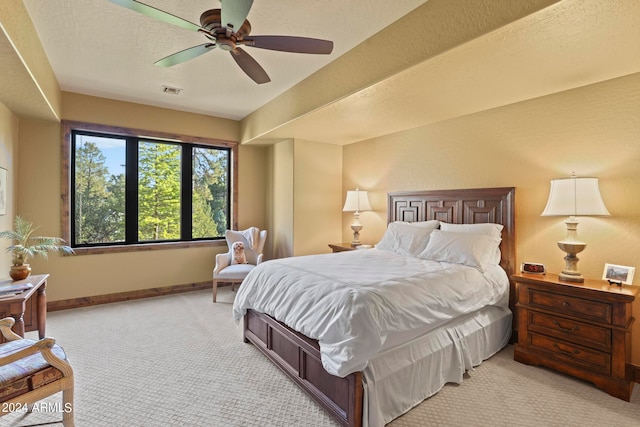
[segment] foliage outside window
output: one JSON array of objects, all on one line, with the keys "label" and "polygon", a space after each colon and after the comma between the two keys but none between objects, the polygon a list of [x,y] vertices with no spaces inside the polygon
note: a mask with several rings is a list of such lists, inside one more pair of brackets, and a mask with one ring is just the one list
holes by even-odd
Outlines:
[{"label": "foliage outside window", "polygon": [[67,239],[73,248],[143,245],[177,242],[194,242],[200,240],[223,239],[225,230],[235,223],[233,190],[236,176],[235,169],[237,147],[235,143],[200,138],[186,137],[79,123],[65,122],[65,156],[69,161],[64,178],[69,184],[68,192],[63,195],[64,211],[68,212],[64,229]]}]

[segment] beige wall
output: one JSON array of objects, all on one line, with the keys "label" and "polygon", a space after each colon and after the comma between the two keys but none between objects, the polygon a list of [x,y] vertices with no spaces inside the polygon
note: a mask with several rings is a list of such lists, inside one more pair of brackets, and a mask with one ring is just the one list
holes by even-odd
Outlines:
[{"label": "beige wall", "polygon": [[293,256],[293,202],[293,170],[294,166],[293,153],[294,140],[286,140],[275,144],[269,148],[269,163],[268,192],[270,212],[269,231],[270,236],[267,240],[267,244],[271,249],[274,258]]},{"label": "beige wall", "polygon": [[[268,148],[257,146],[239,146],[239,151],[238,155],[239,161],[238,194],[239,213],[238,228],[242,230],[251,226],[255,226],[261,229],[267,228],[267,221],[265,213],[267,200],[267,184],[264,179],[268,172]],[[265,257],[270,258],[270,253],[265,252]]]},{"label": "beige wall", "polygon": [[[226,250],[225,244],[202,248],[174,249],[108,254],[78,255],[70,257],[51,256],[48,260],[35,259],[32,263],[34,273],[51,273],[47,292],[51,301],[181,284],[207,282],[211,278],[215,254]],[[48,235],[60,235],[61,141],[61,127],[57,122],[21,118],[19,125],[20,162],[18,167],[19,185],[18,211],[40,226],[42,233]],[[63,119],[72,120],[228,140],[234,140],[238,137],[239,125],[236,121],[69,93],[63,93]],[[262,226],[265,207],[265,185],[263,177],[266,165],[266,149],[257,147],[242,147],[239,153],[239,185],[245,189],[239,197],[238,218],[239,227],[243,228],[252,225]]]},{"label": "beige wall", "polygon": [[268,184],[269,198],[269,227],[272,238],[268,242],[274,258],[324,253],[329,252],[328,244],[340,241],[341,213],[342,159],[342,147],[330,144],[309,141],[288,139],[273,145],[270,149]]},{"label": "beige wall", "polygon": [[[0,230],[13,230],[13,220],[16,209],[16,194],[15,190],[16,186],[18,149],[19,122],[17,118],[4,104],[0,103],[0,167],[7,169],[7,174],[6,215],[0,215]],[[11,243],[6,241],[2,243],[0,254],[0,266],[6,266],[6,270],[0,270],[0,280],[8,277],[11,256],[3,249]]]},{"label": "beige wall", "polygon": [[[364,242],[375,243],[383,234],[386,223],[386,194],[391,191],[516,186],[517,261],[543,262],[551,273],[562,270],[564,253],[557,248],[556,242],[565,236],[564,218],[539,216],[546,203],[550,179],[566,177],[573,171],[579,176],[599,177],[602,196],[612,216],[581,219],[578,233],[588,246],[580,256],[579,269],[588,278],[601,278],[605,262],[640,267],[640,173],[640,73],[622,78],[375,139],[346,146],[344,150],[344,187],[358,187],[369,190],[374,211],[361,214]],[[640,365],[640,323],[636,322],[634,329],[633,361]],[[343,239],[351,237],[348,227],[350,219],[345,216],[343,222]],[[636,316],[640,313],[640,299],[633,305]],[[635,277],[635,285],[640,284],[640,274]]]},{"label": "beige wall", "polygon": [[342,194],[338,191],[342,184],[342,147],[323,143],[300,140],[295,140],[294,149],[294,169],[293,173],[294,195],[294,226],[293,230],[294,246],[294,256],[305,255],[329,252],[328,243],[339,242],[341,235],[340,230],[342,218]]}]

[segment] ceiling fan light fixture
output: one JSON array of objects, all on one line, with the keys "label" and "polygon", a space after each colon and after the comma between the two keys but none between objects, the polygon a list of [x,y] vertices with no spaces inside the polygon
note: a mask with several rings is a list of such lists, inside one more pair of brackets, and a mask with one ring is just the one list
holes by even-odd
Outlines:
[{"label": "ceiling fan light fixture", "polygon": [[218,38],[216,41],[216,46],[220,49],[224,51],[232,51],[236,48],[236,44],[232,39],[228,38]]},{"label": "ceiling fan light fixture", "polygon": [[182,89],[174,87],[163,85],[162,88],[162,92],[165,93],[175,95],[179,95],[182,90]]}]

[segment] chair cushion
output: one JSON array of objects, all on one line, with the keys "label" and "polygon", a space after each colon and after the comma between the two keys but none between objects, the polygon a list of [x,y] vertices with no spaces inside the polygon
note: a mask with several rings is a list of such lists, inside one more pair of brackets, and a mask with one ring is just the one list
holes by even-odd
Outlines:
[{"label": "chair cushion", "polygon": [[[0,401],[4,401],[9,399],[16,395],[22,394],[28,391],[58,379],[62,377],[62,373],[50,365],[39,352],[9,364],[0,366]],[[21,339],[0,344],[0,357],[8,356],[34,344],[36,341],[29,339]],[[55,355],[61,359],[67,360],[66,354],[63,349],[56,344],[52,350]],[[24,379],[40,372],[43,371],[37,378],[30,381]]]},{"label": "chair cushion", "polygon": [[222,281],[226,279],[242,279],[256,266],[249,264],[235,264],[227,267],[219,271],[214,277],[218,280]]}]

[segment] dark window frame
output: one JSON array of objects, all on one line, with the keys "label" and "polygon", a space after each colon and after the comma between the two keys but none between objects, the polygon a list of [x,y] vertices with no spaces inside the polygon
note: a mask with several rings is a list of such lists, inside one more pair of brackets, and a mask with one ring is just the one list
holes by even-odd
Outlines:
[{"label": "dark window frame", "polygon": [[[63,121],[62,166],[61,205],[62,205],[61,220],[62,237],[68,242],[72,242],[72,213],[72,162],[73,131],[101,134],[126,138],[136,138],[178,144],[184,147],[188,144],[194,147],[217,148],[228,150],[230,155],[230,176],[229,202],[230,206],[229,219],[232,229],[237,229],[237,219],[238,143],[231,141],[145,130],[127,128],[105,125],[72,121]],[[76,254],[89,253],[102,253],[165,249],[219,245],[225,245],[224,237],[212,239],[200,239],[167,241],[86,245],[74,247]]]}]

